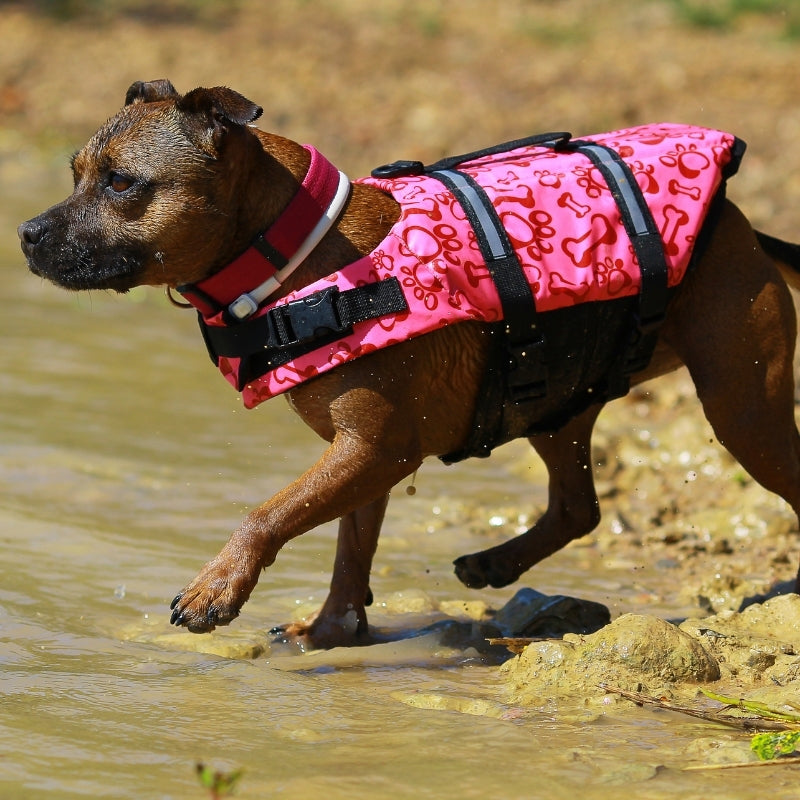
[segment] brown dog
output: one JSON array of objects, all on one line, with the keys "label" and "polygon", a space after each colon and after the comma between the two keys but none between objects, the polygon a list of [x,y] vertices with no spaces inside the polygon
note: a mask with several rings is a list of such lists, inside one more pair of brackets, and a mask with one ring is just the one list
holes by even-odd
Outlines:
[{"label": "brown dog", "polygon": [[[197,89],[181,97],[166,80],[131,86],[124,108],[95,134],[73,160],[75,190],[69,198],[18,228],[30,270],[70,290],[108,288],[122,292],[138,284],[174,287],[201,282],[245,251],[291,201],[309,168],[309,151],[295,143],[248,126],[262,110],[230,89]],[[426,456],[457,452],[468,439],[490,345],[487,324],[465,321],[349,362],[290,391],[291,406],[331,446],[310,470],[250,514],[220,552],[174,600],[172,621],[193,631],[207,631],[233,620],[257,583],[261,570],[272,564],[284,543],[324,522],[341,518],[330,595],[313,620],[287,627],[286,632],[322,648],[368,640],[365,606],[370,603],[369,574],[390,489],[417,469]],[[795,312],[785,280],[800,290],[799,248],[754,232],[740,211],[726,200],[702,257],[670,302],[650,364],[632,377],[635,384],[686,365],[717,437],[757,481],[782,497],[800,514],[800,439],[795,425],[792,365],[796,334]],[[468,587],[506,586],[539,561],[596,527],[600,516],[591,471],[590,436],[602,402],[581,411],[554,432],[528,436],[550,472],[549,507],[533,528],[500,546],[456,560],[456,574]],[[342,214],[274,296],[280,297],[370,253],[399,216],[396,201],[376,188],[354,183]],[[516,435],[521,435],[535,419],[517,420]]]}]

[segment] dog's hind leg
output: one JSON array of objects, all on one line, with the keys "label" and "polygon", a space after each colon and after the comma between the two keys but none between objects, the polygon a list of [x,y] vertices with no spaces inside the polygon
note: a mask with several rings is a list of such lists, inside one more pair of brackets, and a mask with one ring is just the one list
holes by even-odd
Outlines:
[{"label": "dog's hind leg", "polygon": [[569,542],[592,531],[601,519],[594,484],[591,460],[591,433],[602,405],[596,405],[588,409],[555,434],[541,434],[530,438],[531,443],[546,464],[549,476],[549,494],[547,510],[531,529],[507,542],[481,552],[461,557],[454,562],[456,575],[467,586],[478,589],[488,585],[498,588],[514,582],[533,565],[562,548]]},{"label": "dog's hind leg", "polygon": [[758,483],[785,499],[796,514],[800,514],[800,440],[794,416],[794,382],[793,365],[797,323],[791,295],[775,266],[756,244],[750,227],[736,209],[729,209],[715,236],[709,256],[698,266],[685,295],[678,298],[663,333],[688,368],[706,415],[718,439]]},{"label": "dog's hind leg", "polygon": [[371,565],[377,547],[380,530],[389,498],[388,494],[340,518],[335,560],[329,595],[321,608],[310,618],[301,623],[293,623],[278,629],[285,636],[304,642],[315,648],[327,648],[368,642],[368,629],[365,607],[371,604],[372,600],[369,584]]},{"label": "dog's hind leg", "polygon": [[[794,386],[790,353],[781,356],[761,350],[755,358],[747,346],[750,357],[749,368],[758,376],[751,380],[741,380],[742,372],[733,364],[719,364],[719,370],[715,371],[706,365],[690,370],[706,415],[718,439],[752,477],[765,488],[779,495],[800,515],[800,438],[794,420]],[[796,583],[796,591],[800,589],[800,571]]]}]

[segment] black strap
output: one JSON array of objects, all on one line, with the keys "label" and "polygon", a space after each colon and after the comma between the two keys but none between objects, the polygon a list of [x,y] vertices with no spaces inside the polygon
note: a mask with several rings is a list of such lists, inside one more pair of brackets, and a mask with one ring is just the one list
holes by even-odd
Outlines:
[{"label": "black strap", "polygon": [[401,160],[380,166],[371,171],[371,177],[381,179],[389,179],[423,174],[441,170],[449,170],[463,163],[472,161],[492,155],[503,154],[520,148],[546,145],[553,147],[560,146],[569,141],[571,134],[567,132],[555,132],[534,135],[506,142],[469,153],[445,158],[429,166],[425,166],[422,162],[414,160]]},{"label": "black strap", "polygon": [[546,365],[544,340],[536,330],[535,301],[524,273],[496,212],[486,193],[470,175],[451,169],[459,163],[525,146],[544,146],[560,152],[579,152],[590,160],[601,173],[616,203],[639,264],[641,280],[637,312],[634,316],[630,337],[618,368],[609,377],[608,398],[627,394],[630,375],[644,368],[649,362],[657,340],[657,331],[665,315],[668,299],[668,270],[661,236],[633,173],[618,153],[611,148],[591,141],[573,140],[567,132],[530,137],[472,153],[445,159],[424,169],[425,173],[442,181],[459,200],[471,223],[488,268],[498,290],[507,327],[510,364],[509,385],[513,399],[518,402],[542,397],[546,392]]},{"label": "black strap", "polygon": [[355,323],[409,310],[397,277],[392,277],[385,280],[342,291],[333,286],[294,301],[275,306],[266,314],[241,321],[234,321],[224,327],[207,325],[200,315],[199,320],[210,356],[216,364],[220,356],[242,359],[239,375],[239,388],[270,370],[330,342],[350,334]]},{"label": "black strap", "polygon": [[625,395],[629,390],[631,375],[643,369],[649,364],[658,339],[658,330],[664,318],[670,295],[668,287],[668,272],[662,238],[634,175],[619,153],[607,146],[586,140],[570,140],[546,145],[559,152],[579,152],[589,159],[601,173],[617,205],[624,226],[634,249],[640,269],[641,282],[637,310],[634,314],[624,352],[617,364],[609,373],[604,393],[606,401]]},{"label": "black strap", "polygon": [[571,136],[570,132],[549,132],[513,140],[469,153],[445,158],[424,168],[426,173],[442,170],[449,170],[460,164],[472,161],[492,155],[505,154],[511,151],[525,147],[547,146],[554,148],[560,148],[566,145],[570,140]]},{"label": "black strap", "polygon": [[251,246],[258,250],[261,254],[276,270],[280,270],[288,264],[288,258],[269,242],[263,233],[256,237]]},{"label": "black strap", "polygon": [[503,225],[490,199],[483,188],[470,176],[465,173],[449,169],[436,169],[427,173],[442,182],[459,201],[471,224],[487,267],[498,291],[507,335],[507,348],[509,360],[508,385],[515,403],[546,396],[547,382],[544,340],[537,329],[535,301],[529,283]]},{"label": "black strap", "polygon": [[589,158],[601,173],[616,202],[624,226],[633,246],[639,265],[641,277],[638,328],[644,332],[654,329],[663,321],[668,295],[668,272],[662,238],[634,175],[619,153],[607,146],[579,139],[552,145],[556,151],[579,152]]}]

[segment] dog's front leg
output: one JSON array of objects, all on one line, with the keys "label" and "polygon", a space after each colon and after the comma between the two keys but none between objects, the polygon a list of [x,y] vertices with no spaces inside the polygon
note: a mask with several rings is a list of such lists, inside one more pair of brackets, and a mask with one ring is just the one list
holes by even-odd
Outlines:
[{"label": "dog's front leg", "polygon": [[328,648],[368,642],[368,632],[366,608],[372,601],[369,584],[372,561],[378,542],[380,530],[389,498],[388,494],[342,517],[339,526],[335,563],[328,597],[322,607],[312,616],[302,622],[293,623],[277,629],[284,635],[314,648]]},{"label": "dog's front leg", "polygon": [[[352,602],[356,618],[362,617],[368,588],[368,574],[388,493],[394,485],[419,467],[422,459],[418,454],[397,449],[396,443],[383,437],[338,433],[321,459],[302,476],[249,515],[216,557],[206,564],[199,574],[173,601],[171,621],[194,632],[209,631],[234,619],[256,584],[262,569],[272,564],[280,548],[289,540],[315,527],[338,517],[344,518],[331,595],[314,624],[314,638],[327,638],[339,619],[349,619],[347,604]],[[364,534],[364,541],[357,542],[359,534]],[[342,588],[352,580],[352,587]]]}]

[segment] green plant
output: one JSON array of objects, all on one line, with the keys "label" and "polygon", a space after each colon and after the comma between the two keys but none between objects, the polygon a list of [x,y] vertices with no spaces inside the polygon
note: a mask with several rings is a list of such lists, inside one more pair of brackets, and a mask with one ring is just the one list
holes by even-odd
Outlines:
[{"label": "green plant", "polygon": [[227,772],[219,771],[207,766],[201,762],[196,763],[196,772],[201,785],[209,791],[212,800],[219,800],[224,797],[232,795],[244,771],[240,769]]},{"label": "green plant", "polygon": [[751,739],[751,750],[757,755],[760,760],[764,761],[791,754],[795,752],[797,743],[800,739],[800,731],[794,731],[772,732],[755,734]]},{"label": "green plant", "polygon": [[730,29],[744,16],[752,15],[770,16],[783,22],[784,34],[787,38],[796,37],[800,31],[800,14],[795,3],[784,0],[671,0],[681,20],[695,27],[711,29]]}]

